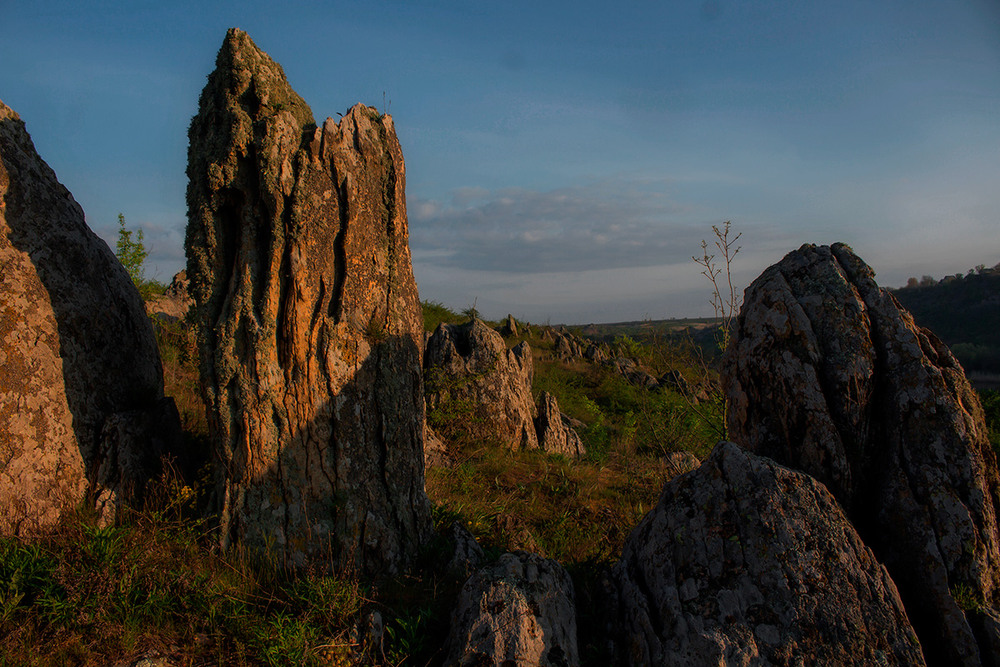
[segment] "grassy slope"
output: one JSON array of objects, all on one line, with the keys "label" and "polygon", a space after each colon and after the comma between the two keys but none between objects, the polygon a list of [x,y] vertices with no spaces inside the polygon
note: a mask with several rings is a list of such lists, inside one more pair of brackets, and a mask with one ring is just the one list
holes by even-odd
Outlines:
[{"label": "grassy slope", "polygon": [[[350,651],[370,650],[366,660],[380,664],[434,664],[440,662],[450,610],[461,582],[441,570],[451,548],[444,534],[453,521],[464,521],[492,556],[524,546],[561,561],[573,575],[579,603],[579,635],[585,664],[603,664],[603,609],[595,604],[606,569],[618,556],[629,531],[656,500],[665,480],[676,472],[662,455],[685,448],[703,457],[714,441],[719,412],[710,402],[693,407],[673,391],[640,391],[603,367],[581,362],[559,363],[536,327],[528,339],[535,354],[535,394],[544,389],[556,395],[564,412],[579,420],[588,455],[576,462],[538,452],[514,452],[479,443],[458,443],[456,466],[428,469],[427,484],[438,532],[413,572],[396,580],[362,582],[350,572],[289,576],[274,563],[249,561],[238,553],[219,554],[211,514],[206,514],[210,463],[203,458],[190,471],[173,470],[155,486],[147,509],[124,516],[118,525],[100,528],[84,514],[68,518],[62,527],[38,542],[0,539],[0,636],[7,637],[0,654],[0,665],[104,665],[156,652],[181,665],[347,665]],[[207,450],[207,429],[200,401],[190,333],[177,325],[159,330],[167,392],[176,397],[192,452]],[[655,375],[671,367],[691,377],[699,372],[690,347],[672,340],[644,346],[620,337],[620,347],[637,356]],[[374,653],[351,630],[374,610],[386,624],[385,645]],[[466,319],[436,304],[425,305],[425,326]],[[996,437],[1000,400],[986,402]]]}]

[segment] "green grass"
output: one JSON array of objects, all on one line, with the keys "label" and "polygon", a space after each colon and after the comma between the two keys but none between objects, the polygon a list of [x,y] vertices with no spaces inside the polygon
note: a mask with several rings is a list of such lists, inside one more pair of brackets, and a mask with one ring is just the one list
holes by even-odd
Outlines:
[{"label": "green grass", "polygon": [[424,330],[432,333],[440,323],[453,324],[465,322],[468,318],[438,302],[430,301],[421,301]]},{"label": "green grass", "polygon": [[[429,421],[462,455],[454,468],[429,468],[426,479],[436,530],[411,571],[391,580],[365,581],[352,572],[285,572],[273,562],[253,560],[236,551],[220,553],[213,515],[207,420],[199,394],[194,336],[186,323],[160,323],[155,327],[163,361],[166,392],[177,402],[189,451],[184,466],[169,464],[163,478],[147,490],[147,507],[124,516],[116,525],[99,526],[85,512],[66,518],[56,530],[38,540],[0,539],[0,665],[101,665],[132,662],[154,650],[180,665],[341,665],[360,660],[369,665],[440,664],[451,612],[462,581],[444,570],[454,548],[447,536],[452,521],[461,521],[476,535],[490,559],[515,548],[527,548],[562,562],[570,572],[581,600],[598,594],[608,567],[615,561],[630,530],[654,504],[672,468],[660,455],[681,446],[703,453],[712,441],[684,401],[673,392],[639,390],[604,368],[585,363],[565,364],[546,358],[552,347],[534,326],[535,392],[551,391],[564,411],[579,420],[588,455],[578,462],[536,451],[511,451],[477,438],[462,439],[472,408],[452,402],[429,412]],[[581,648],[585,664],[606,664],[600,637],[603,618],[583,611],[580,618]],[[425,327],[468,319],[443,305],[424,302]],[[385,625],[381,648],[365,644],[364,626],[375,612]],[[672,424],[676,432],[668,437],[650,426]]]},{"label": "green grass", "polygon": [[[397,581],[363,582],[351,572],[293,574],[236,553],[221,555],[214,547],[214,535],[202,520],[169,521],[145,512],[135,513],[116,526],[97,527],[83,514],[68,518],[56,531],[32,543],[12,538],[0,539],[0,633],[6,638],[0,665],[100,665],[135,659],[153,649],[170,655],[173,664],[266,665],[346,665],[366,654],[369,664],[399,664],[406,659],[436,655],[447,633],[447,612],[460,583],[427,568]],[[378,612],[386,625],[383,646],[378,651],[353,630],[373,611]],[[425,562],[440,563],[440,558],[428,553]],[[443,550],[439,540],[428,547]]]}]

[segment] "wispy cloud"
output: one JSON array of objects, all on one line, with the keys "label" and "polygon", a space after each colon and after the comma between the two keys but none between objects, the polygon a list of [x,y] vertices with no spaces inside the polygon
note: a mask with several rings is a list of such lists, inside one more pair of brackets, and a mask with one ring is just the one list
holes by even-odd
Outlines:
[{"label": "wispy cloud", "polygon": [[507,273],[558,273],[664,265],[688,259],[704,235],[705,221],[692,222],[699,212],[670,198],[668,181],[616,180],[545,191],[522,189],[489,190],[481,188],[466,188],[454,191],[447,202],[414,198],[409,202],[411,239],[414,257],[448,267]]}]

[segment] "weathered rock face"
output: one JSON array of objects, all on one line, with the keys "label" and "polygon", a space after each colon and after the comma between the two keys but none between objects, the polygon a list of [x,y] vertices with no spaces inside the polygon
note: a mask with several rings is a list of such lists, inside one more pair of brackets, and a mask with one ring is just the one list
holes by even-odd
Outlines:
[{"label": "weathered rock face", "polygon": [[545,666],[568,667],[580,664],[578,653],[574,588],[570,577],[558,563],[527,552],[505,553],[497,562],[474,573],[463,586],[451,623],[446,664],[467,667],[478,665],[511,665],[515,667]]},{"label": "weathered rock face", "polygon": [[424,491],[422,448],[424,421],[420,356],[422,318],[409,255],[403,159],[391,118],[358,104],[338,123],[330,119],[317,128],[308,105],[289,87],[282,70],[240,30],[229,30],[190,127],[187,253],[190,288],[198,308],[202,381],[212,435],[218,445],[224,478],[223,545],[238,541],[257,550],[272,549],[297,566],[313,559],[351,561],[367,571],[394,571],[413,556],[429,526],[429,507]]},{"label": "weathered rock face", "polygon": [[161,455],[171,448],[180,427],[172,400],[163,398],[162,371],[154,336],[137,290],[106,244],[87,227],[83,211],[36,152],[22,121],[11,109],[0,103],[0,532],[29,534],[53,524],[64,509],[78,507],[89,489],[103,511],[140,493],[149,476],[157,473]]},{"label": "weathered rock face", "polygon": [[505,337],[514,337],[518,336],[518,330],[516,320],[509,313],[503,324],[499,329],[500,334]]},{"label": "weathered rock face", "polygon": [[621,562],[615,567],[626,662],[637,665],[832,664],[924,664],[920,646],[891,579],[859,537],[831,494],[811,477],[787,469],[729,443],[720,443],[699,469],[671,480],[665,487],[656,507],[642,520],[626,542]]},{"label": "weathered rock face", "polygon": [[513,448],[537,448],[538,444],[534,426],[535,408],[531,393],[533,367],[530,347],[524,342],[508,350],[501,336],[476,318],[463,325],[441,324],[429,340],[424,355],[424,366],[428,383],[428,408],[433,409],[446,405],[463,406],[469,414],[463,418],[462,426],[471,437],[494,442]]},{"label": "weathered rock face", "polygon": [[869,545],[892,574],[931,663],[980,665],[998,642],[994,623],[1000,603],[1000,555],[997,529],[998,473],[978,400],[951,353],[932,333],[917,326],[892,295],[876,286],[871,269],[842,244],[829,247],[804,246],[764,272],[748,289],[723,374],[730,407],[728,422],[730,437],[745,447],[813,475],[831,488]]},{"label": "weathered rock face", "polygon": [[453,554],[446,569],[449,572],[464,578],[469,577],[485,558],[485,553],[472,534],[461,521],[453,521],[450,530],[450,536],[454,544]]},{"label": "weathered rock face", "polygon": [[172,281],[162,296],[158,296],[148,300],[145,304],[146,310],[149,315],[154,316],[170,321],[184,320],[194,304],[193,300],[190,296],[188,288],[189,284],[185,271],[181,271],[173,277]]},{"label": "weathered rock face", "polygon": [[539,447],[549,453],[556,453],[571,457],[579,457],[586,453],[585,448],[579,436],[567,422],[567,418],[560,412],[556,398],[544,390],[538,397],[538,415],[535,420],[535,424]]}]

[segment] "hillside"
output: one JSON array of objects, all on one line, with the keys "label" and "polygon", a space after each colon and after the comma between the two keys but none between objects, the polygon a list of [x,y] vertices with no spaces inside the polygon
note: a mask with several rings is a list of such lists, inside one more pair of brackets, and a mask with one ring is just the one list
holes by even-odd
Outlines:
[{"label": "hillside", "polygon": [[1000,376],[1000,277],[1000,271],[987,269],[965,275],[950,276],[940,281],[925,280],[920,284],[892,291],[900,303],[912,313],[916,322],[932,331],[950,347],[973,379],[981,385],[991,381],[996,385],[996,376]]}]

